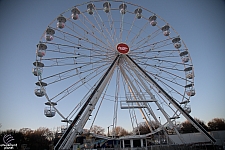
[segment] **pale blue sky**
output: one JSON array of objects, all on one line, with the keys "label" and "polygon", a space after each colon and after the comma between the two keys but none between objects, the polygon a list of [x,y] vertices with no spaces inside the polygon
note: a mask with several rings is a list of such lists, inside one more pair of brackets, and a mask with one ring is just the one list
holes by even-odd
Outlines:
[{"label": "pale blue sky", "polygon": [[[49,1],[41,0],[32,1],[28,0],[0,0],[0,17],[1,21],[0,30],[0,66],[1,70],[0,79],[0,122],[2,125],[1,130],[10,129],[18,129],[26,127],[33,129],[40,127],[47,127],[52,128],[62,125],[60,117],[51,118],[47,118],[43,115],[44,99],[37,98],[34,94],[35,83],[37,79],[32,74],[32,64],[35,60],[35,54],[36,46],[48,24],[62,12],[81,2],[72,0],[63,1],[47,0]],[[225,118],[225,100],[224,96],[225,90],[224,86],[225,84],[225,59],[224,61],[225,53],[225,2],[221,0],[213,1],[215,0],[182,0],[184,1],[176,0],[126,0],[129,2],[138,4],[154,12],[170,23],[175,30],[181,35],[189,50],[193,63],[195,71],[195,84],[196,94],[191,100],[192,116],[198,118],[207,122],[216,117]],[[83,0],[82,2],[87,2]]]}]

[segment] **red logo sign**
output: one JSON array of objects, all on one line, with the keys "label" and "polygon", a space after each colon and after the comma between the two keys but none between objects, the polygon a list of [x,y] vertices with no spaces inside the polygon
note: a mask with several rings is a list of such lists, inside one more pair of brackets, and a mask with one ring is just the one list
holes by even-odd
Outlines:
[{"label": "red logo sign", "polygon": [[129,48],[128,45],[127,45],[124,43],[120,43],[117,45],[117,49],[119,53],[123,54],[127,54],[129,52]]}]

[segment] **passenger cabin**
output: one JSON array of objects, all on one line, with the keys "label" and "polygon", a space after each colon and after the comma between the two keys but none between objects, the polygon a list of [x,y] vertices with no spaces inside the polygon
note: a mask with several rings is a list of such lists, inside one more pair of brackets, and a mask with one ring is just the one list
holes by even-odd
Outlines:
[{"label": "passenger cabin", "polygon": [[61,15],[57,18],[58,23],[57,21],[57,28],[63,29],[65,26],[66,18]]},{"label": "passenger cabin", "polygon": [[192,67],[188,67],[184,69],[186,76],[187,77],[185,78],[192,79],[194,76],[193,72]]},{"label": "passenger cabin", "polygon": [[32,73],[36,76],[41,76],[42,72],[43,72],[43,68],[41,67],[37,67],[32,69]]},{"label": "passenger cabin", "polygon": [[150,16],[149,19],[150,23],[152,26],[156,26],[157,22],[156,21],[157,17],[154,15],[152,16]]},{"label": "passenger cabin", "polygon": [[191,90],[187,90],[186,93],[188,96],[194,96],[195,94],[195,90],[193,89],[189,89]]},{"label": "passenger cabin", "polygon": [[184,107],[184,111],[188,113],[188,114],[191,113],[191,107],[188,105]]},{"label": "passenger cabin", "polygon": [[45,89],[43,88],[37,87],[34,91],[36,96],[41,97],[43,97],[45,93]]},{"label": "passenger cabin", "polygon": [[138,8],[133,12],[136,14],[136,18],[139,19],[143,18],[142,17],[142,13],[141,15],[142,12],[142,9]]},{"label": "passenger cabin", "polygon": [[46,41],[52,41],[54,36],[55,32],[53,29],[49,28],[48,27],[45,33],[45,37]]},{"label": "passenger cabin", "polygon": [[175,38],[172,40],[172,41],[174,45],[175,48],[179,49],[181,46],[181,42],[179,37]]},{"label": "passenger cabin", "polygon": [[121,14],[125,14],[126,13],[127,5],[123,3],[123,5],[122,3],[119,7],[120,11]]},{"label": "passenger cabin", "polygon": [[72,19],[77,20],[79,17],[80,12],[77,8],[73,8],[71,11],[72,15],[71,14]]},{"label": "passenger cabin", "polygon": [[194,96],[195,94],[195,90],[193,86],[195,86],[193,84],[189,84],[185,86],[186,90],[186,94],[189,96]]},{"label": "passenger cabin", "polygon": [[46,117],[54,117],[55,115],[55,110],[50,107],[47,107],[44,109],[44,113]]},{"label": "passenger cabin", "polygon": [[170,30],[168,29],[170,29],[169,25],[166,25],[161,28],[163,32],[164,36],[169,36],[170,32]]},{"label": "passenger cabin", "polygon": [[45,86],[47,86],[47,83],[41,82],[42,81],[34,83],[39,87],[36,87],[35,91],[35,95],[39,97],[40,97],[44,96],[45,92]]},{"label": "passenger cabin", "polygon": [[183,63],[187,63],[189,60],[189,58],[188,51],[184,51],[180,53],[180,57],[181,55],[182,61]]},{"label": "passenger cabin", "polygon": [[95,5],[91,3],[92,4],[88,4],[87,7],[87,11],[90,15],[94,14],[94,9]]},{"label": "passenger cabin", "polygon": [[42,57],[45,56],[47,47],[48,46],[42,43],[39,44],[37,44],[37,49],[36,53],[38,57]]},{"label": "passenger cabin", "polygon": [[107,13],[109,13],[111,5],[109,2],[105,2],[103,5],[103,10]]},{"label": "passenger cabin", "polygon": [[35,62],[32,64],[36,67],[32,69],[32,73],[36,76],[40,76],[41,75],[43,70],[44,64],[40,62]]},{"label": "passenger cabin", "polygon": [[57,105],[57,103],[53,102],[47,102],[44,104],[48,106],[49,107],[45,107],[44,112],[45,116],[48,117],[54,117],[56,112],[54,108],[51,107]]}]

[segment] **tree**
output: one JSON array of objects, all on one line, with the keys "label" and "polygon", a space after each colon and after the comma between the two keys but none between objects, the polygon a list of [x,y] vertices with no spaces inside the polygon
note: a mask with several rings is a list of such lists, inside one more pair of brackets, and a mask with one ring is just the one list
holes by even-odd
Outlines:
[{"label": "tree", "polygon": [[129,132],[122,127],[118,126],[116,128],[111,131],[111,135],[118,136],[122,136],[129,135]]},{"label": "tree", "polygon": [[212,119],[212,120],[208,122],[208,126],[210,131],[223,130],[225,130],[225,119],[219,118],[216,118]]},{"label": "tree", "polygon": [[[139,133],[139,131],[141,135],[146,134],[151,132],[149,127],[146,122],[142,122],[140,123],[139,123],[137,128],[135,130],[138,135]],[[159,125],[154,121],[150,121],[149,124],[153,130],[154,129],[155,129],[159,127]]]},{"label": "tree", "polygon": [[34,131],[29,128],[23,128],[18,131],[20,132],[24,135],[26,136],[33,133],[33,132]]},{"label": "tree", "polygon": [[90,129],[90,132],[92,132],[96,134],[102,134],[103,135],[105,131],[106,130],[102,127],[95,125],[91,127],[93,128]]},{"label": "tree", "polygon": [[135,130],[137,134],[139,134],[138,131],[139,131],[141,135],[144,134],[150,133],[151,132],[146,122],[142,122],[140,123],[139,123],[137,128]]},{"label": "tree", "polygon": [[[181,131],[184,133],[191,133],[198,132],[198,131],[190,122],[186,120],[187,121],[182,122],[181,125]],[[208,130],[208,128],[205,124],[204,121],[203,121],[199,119],[195,118],[196,121],[206,130]]]}]

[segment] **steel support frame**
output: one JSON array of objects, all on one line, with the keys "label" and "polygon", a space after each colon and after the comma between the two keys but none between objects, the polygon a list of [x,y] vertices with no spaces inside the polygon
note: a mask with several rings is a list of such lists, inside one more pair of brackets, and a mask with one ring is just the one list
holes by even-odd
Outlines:
[{"label": "steel support frame", "polygon": [[182,115],[199,131],[207,137],[211,142],[215,143],[216,141],[202,126],[187,113],[179,104],[174,101],[172,97],[157,84],[158,83],[154,81],[138,64],[128,55],[126,55],[129,60],[135,65],[140,72],[141,73],[145,76],[147,80],[156,86],[169,101],[175,108],[179,110]]},{"label": "steel support frame", "polygon": [[[132,63],[131,60],[127,59],[126,59],[127,61],[130,65],[133,72],[134,72],[138,79],[141,83],[144,88],[145,88],[146,92],[150,95],[151,99],[153,99],[155,103],[163,115],[166,119],[167,121],[174,129],[176,133],[182,142],[183,143],[185,143],[185,141],[180,135],[178,131],[175,127],[173,127],[173,124],[168,115],[161,106],[158,102],[155,97],[149,89],[138,73],[136,69],[135,69],[131,63]],[[165,131],[163,126],[156,117],[153,111],[152,114],[151,114],[155,120],[160,126],[160,128],[164,131],[166,136],[168,137],[167,133]],[[150,113],[151,109],[148,107],[147,107]]]},{"label": "steel support frame", "polygon": [[119,59],[119,55],[117,55],[113,62],[103,76],[85,103],[77,114],[76,116],[65,132],[60,139],[54,148],[54,150],[65,149],[69,149],[71,146],[76,136],[77,135],[82,133],[83,128],[86,123],[96,104],[102,93],[112,74]]},{"label": "steel support frame", "polygon": [[[137,96],[141,98],[143,101],[143,97],[141,96],[136,88],[130,79],[125,72],[125,71],[121,65],[120,68],[120,69],[123,76],[125,80],[126,81],[130,91],[132,94],[132,95],[134,98],[138,106],[140,106],[140,105],[134,93],[137,93]],[[144,118],[147,125],[151,131],[152,132],[153,132],[152,128],[149,123],[146,119],[145,113],[143,112],[142,108],[139,108],[139,109],[141,113],[143,118]],[[147,107],[146,103],[144,103],[146,107]]]}]

